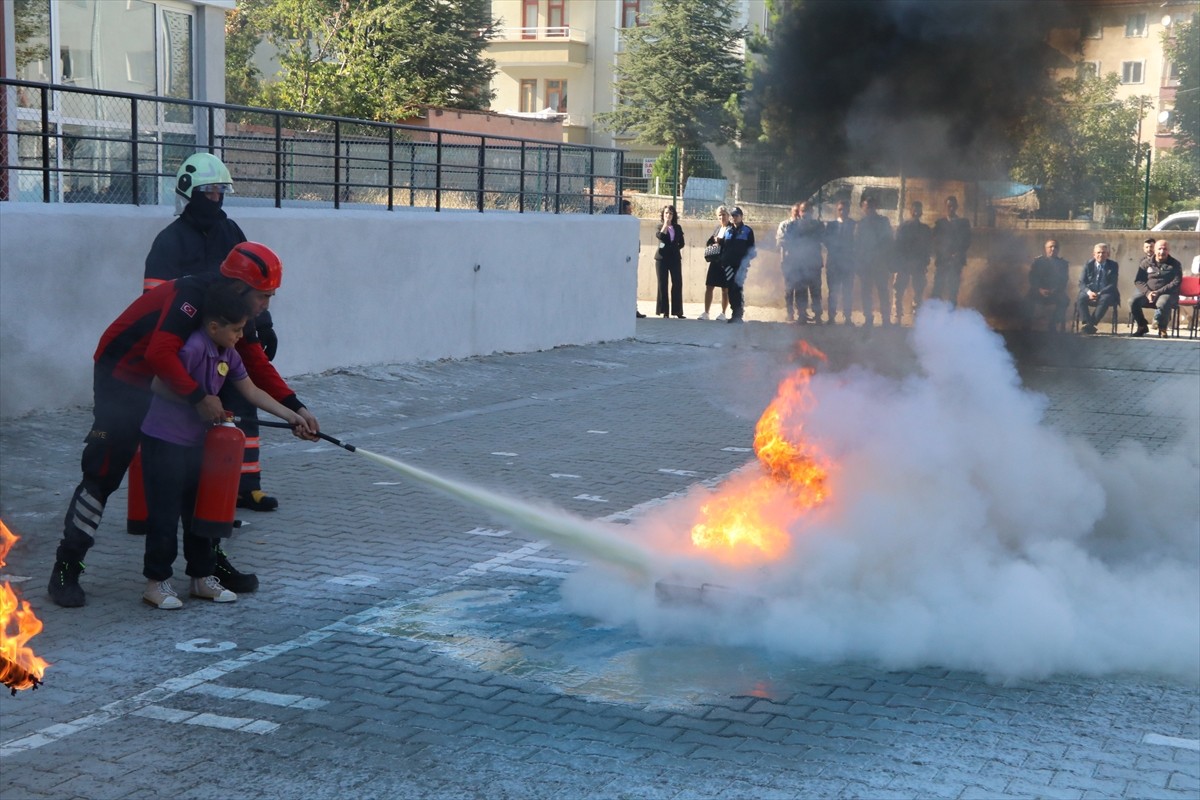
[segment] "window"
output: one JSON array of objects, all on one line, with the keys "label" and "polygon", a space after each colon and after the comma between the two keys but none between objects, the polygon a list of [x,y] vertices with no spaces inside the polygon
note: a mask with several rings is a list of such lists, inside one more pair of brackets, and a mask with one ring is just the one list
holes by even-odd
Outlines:
[{"label": "window", "polygon": [[[160,17],[163,81],[160,94],[179,99],[193,99],[192,63],[192,15],[163,8]],[[188,106],[175,105],[165,107],[164,112],[170,122],[192,122],[192,108]]]},{"label": "window", "polygon": [[1082,61],[1077,63],[1077,77],[1082,78],[1097,78],[1100,74],[1100,61]]},{"label": "window", "polygon": [[[15,77],[41,82],[157,96],[170,100],[188,100],[196,98],[196,12],[187,3],[146,0],[16,0],[11,4],[15,30]],[[88,174],[63,175],[51,195],[65,201],[129,202],[133,188],[128,175],[135,154],[122,130],[129,122],[129,101],[113,98],[57,97],[51,93],[50,126],[62,135],[51,156],[56,166],[87,170]],[[192,107],[170,102],[153,105],[154,112],[142,112],[138,119],[138,139],[150,146],[156,140],[164,145],[137,148],[139,198],[151,198],[159,194],[160,180],[153,173],[162,170],[172,173],[182,158],[195,150],[196,134]],[[40,105],[40,94],[17,90],[17,104],[21,117]],[[16,193],[23,196],[28,192],[19,177]],[[17,142],[20,158],[25,161],[25,142]]]},{"label": "window", "polygon": [[567,36],[567,24],[565,4],[565,0],[548,0],[547,11],[547,36],[562,37]]},{"label": "window", "polygon": [[547,80],[545,96],[546,100],[545,107],[552,109],[559,113],[567,113],[567,80]]},{"label": "window", "polygon": [[899,205],[899,189],[890,187],[865,186],[861,194],[861,198],[872,197],[876,198],[878,211],[892,211],[898,209]]},{"label": "window", "polygon": [[635,27],[642,23],[640,21],[641,10],[641,0],[622,0],[620,27],[625,28],[630,28]]},{"label": "window", "polygon": [[16,64],[16,79],[48,83],[53,82],[51,74],[52,68],[50,57],[50,0],[15,0],[13,12],[17,37],[15,42]]},{"label": "window", "polygon": [[1122,63],[1122,71],[1121,84],[1141,84],[1143,81],[1143,61],[1126,61]]},{"label": "window", "polygon": [[523,0],[522,19],[522,30],[521,34],[523,39],[535,39],[537,36],[538,20],[538,8],[539,0]]},{"label": "window", "polygon": [[1082,33],[1085,38],[1096,39],[1102,38],[1103,32],[1102,22],[1098,18],[1090,17],[1083,23]]},{"label": "window", "polygon": [[1147,15],[1144,13],[1129,14],[1126,20],[1125,37],[1143,37],[1147,35]]},{"label": "window", "polygon": [[1180,81],[1179,64],[1175,61],[1169,61],[1164,71],[1166,78],[1165,85],[1170,86],[1178,86]]},{"label": "window", "polygon": [[537,79],[522,79],[520,82],[520,106],[519,110],[522,112],[532,112],[540,110],[537,106]]}]

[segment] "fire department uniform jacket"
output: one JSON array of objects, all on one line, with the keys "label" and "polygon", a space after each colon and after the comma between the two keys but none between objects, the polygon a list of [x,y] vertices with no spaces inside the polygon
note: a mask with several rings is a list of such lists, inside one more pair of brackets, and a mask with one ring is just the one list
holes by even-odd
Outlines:
[{"label": "fire department uniform jacket", "polygon": [[[208,286],[224,278],[218,273],[210,272],[163,283],[140,296],[107,328],[93,356],[98,369],[120,381],[149,391],[152,378],[157,376],[192,405],[203,399],[206,393],[187,372],[177,355],[189,335],[200,326],[203,299]],[[252,381],[280,403],[292,410],[298,410],[304,406],[268,360],[259,339],[254,320],[248,320],[243,335],[236,348]]]},{"label": "fire department uniform jacket", "polygon": [[193,203],[189,203],[182,214],[157,235],[145,260],[143,291],[148,291],[162,283],[180,278],[185,275],[218,272],[220,265],[233,248],[248,239],[238,225],[218,209],[219,215],[205,222],[195,211]]},{"label": "fire department uniform jacket", "polygon": [[[178,279],[187,275],[219,272],[220,265],[234,247],[248,239],[240,228],[218,205],[198,196],[188,203],[182,214],[157,235],[145,260],[143,291],[148,291],[165,282]],[[266,311],[254,321],[268,358],[273,358],[277,344],[270,312]]]}]

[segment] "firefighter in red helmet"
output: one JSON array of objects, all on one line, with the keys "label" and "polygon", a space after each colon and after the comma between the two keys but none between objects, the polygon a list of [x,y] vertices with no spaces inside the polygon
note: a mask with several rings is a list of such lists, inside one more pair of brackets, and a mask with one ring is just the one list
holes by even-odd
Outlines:
[{"label": "firefighter in red helmet", "polygon": [[[82,479],[71,497],[48,589],[52,600],[62,607],[79,607],[86,601],[78,580],[110,495],[118,488],[138,446],[140,428],[150,402],[152,381],[156,376],[172,392],[188,401],[202,420],[216,425],[224,419],[224,408],[220,398],[205,393],[192,378],[178,356],[184,341],[200,326],[205,293],[217,281],[235,282],[246,298],[255,316],[266,310],[282,279],[282,261],[266,245],[248,242],[234,246],[218,271],[186,276],[157,286],[134,301],[105,331],[94,354],[94,421],[81,458]],[[294,430],[298,436],[314,439],[320,425],[266,358],[252,318],[236,348],[253,382],[282,405],[298,414],[306,424]],[[222,584],[236,592],[251,592],[257,588],[257,576],[237,571],[222,552],[217,557],[217,575]]]},{"label": "firefighter in red helmet", "polygon": [[[227,167],[217,156],[206,152],[197,152],[184,160],[177,171],[175,193],[177,218],[157,234],[145,261],[143,292],[161,283],[188,275],[216,271],[234,246],[247,241],[247,237],[235,221],[229,217],[222,206],[226,196],[234,192],[233,180]],[[242,420],[237,424],[247,435],[243,470],[239,485],[238,506],[256,511],[274,511],[279,501],[263,492],[262,485],[257,409],[247,401],[228,383],[220,394],[221,401]],[[255,319],[255,328],[268,359],[274,359],[278,343],[270,312],[266,310]]]}]

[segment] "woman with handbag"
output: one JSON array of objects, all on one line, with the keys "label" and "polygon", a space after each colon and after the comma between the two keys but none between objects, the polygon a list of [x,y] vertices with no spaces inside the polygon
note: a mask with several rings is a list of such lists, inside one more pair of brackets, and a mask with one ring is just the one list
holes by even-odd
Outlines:
[{"label": "woman with handbag", "polygon": [[[678,221],[678,215],[675,206],[665,206],[660,214],[662,225],[656,236],[659,241],[655,258],[658,287],[656,313],[667,319],[671,315],[681,319],[686,318],[683,313],[682,268],[681,252],[684,245],[684,233]],[[671,284],[668,303],[668,276]]]},{"label": "woman with handbag", "polygon": [[718,227],[706,241],[704,257],[708,265],[704,303],[704,311],[697,319],[709,320],[714,288],[721,288],[721,313],[715,320],[725,321],[729,304],[727,283],[724,270],[721,264],[721,249],[731,223],[729,213],[726,207],[722,205],[717,210]]}]

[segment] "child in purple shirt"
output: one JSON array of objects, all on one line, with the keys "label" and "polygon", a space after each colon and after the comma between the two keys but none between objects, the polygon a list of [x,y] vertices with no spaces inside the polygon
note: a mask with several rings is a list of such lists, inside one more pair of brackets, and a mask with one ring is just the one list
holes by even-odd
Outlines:
[{"label": "child in purple shirt", "polygon": [[[153,386],[155,394],[141,427],[141,443],[148,517],[143,573],[147,580],[142,600],[160,609],[175,609],[183,605],[170,582],[173,563],[177,554],[177,529],[182,516],[185,562],[192,596],[219,602],[233,602],[238,595],[224,588],[213,574],[216,566],[215,541],[192,534],[191,525],[200,474],[204,440],[209,426],[184,399],[175,395],[156,377]],[[190,335],[179,353],[180,359],[206,394],[216,395],[228,379],[250,403],[295,425],[303,425],[303,419],[252,384],[235,346],[251,313],[250,305],[235,283],[218,282],[208,292],[199,311],[203,325]]]}]

